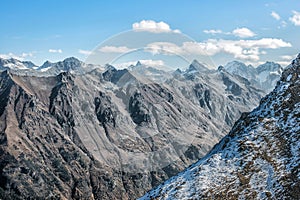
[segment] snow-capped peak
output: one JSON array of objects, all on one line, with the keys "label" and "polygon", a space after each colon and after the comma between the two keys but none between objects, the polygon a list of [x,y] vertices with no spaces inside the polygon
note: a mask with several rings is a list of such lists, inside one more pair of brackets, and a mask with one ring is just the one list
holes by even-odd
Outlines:
[{"label": "snow-capped peak", "polygon": [[239,75],[243,77],[249,79],[247,80],[255,79],[256,73],[255,69],[252,65],[248,65],[248,66],[241,62],[237,61],[233,61],[228,63],[223,67],[228,71],[228,72],[234,74]]},{"label": "snow-capped peak", "polygon": [[195,59],[196,60],[192,60],[194,61],[192,62],[187,70],[187,72],[191,72],[195,71],[202,72],[209,71],[209,70],[206,66]]},{"label": "snow-capped peak", "polygon": [[33,62],[27,61],[21,61],[14,58],[5,59],[1,58],[0,59],[0,69],[7,69],[18,70],[22,70],[33,69],[37,67],[37,66],[32,63]]}]

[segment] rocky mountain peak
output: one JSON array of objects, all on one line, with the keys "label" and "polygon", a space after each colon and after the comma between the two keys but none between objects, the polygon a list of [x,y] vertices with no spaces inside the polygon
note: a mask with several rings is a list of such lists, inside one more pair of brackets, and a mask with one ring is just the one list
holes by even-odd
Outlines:
[{"label": "rocky mountain peak", "polygon": [[107,64],[105,66],[106,71],[110,71],[108,70],[112,71],[116,71],[117,70],[113,65]]},{"label": "rocky mountain peak", "polygon": [[68,71],[64,72],[63,72],[56,76],[58,81],[64,83],[62,82],[74,81],[72,80],[76,77],[73,75]]},{"label": "rocky mountain peak", "polygon": [[11,74],[9,70],[5,70],[1,72],[0,71],[1,77],[6,77],[10,75]]},{"label": "rocky mountain peak", "polygon": [[240,75],[242,72],[247,73],[248,77],[249,76],[248,78],[252,78],[251,76],[253,72],[254,74],[255,68],[251,65],[247,65],[239,61],[232,61],[228,63],[223,67],[228,71],[228,72]]},{"label": "rocky mountain peak", "polygon": [[218,69],[219,72],[225,71],[226,70],[223,66],[219,66]]},{"label": "rocky mountain peak", "polygon": [[58,65],[58,68],[66,69],[67,70],[63,70],[66,71],[73,70],[78,68],[82,68],[83,66],[83,62],[82,62],[76,58],[74,57],[69,57],[71,58],[67,58],[61,62],[58,62],[57,67]]},{"label": "rocky mountain peak", "polygon": [[138,66],[142,66],[142,63],[139,61],[138,61],[135,66],[138,67]]},{"label": "rocky mountain peak", "polygon": [[192,62],[187,70],[189,72],[196,71],[200,72],[209,71],[209,70],[206,66],[202,64],[198,61],[195,59],[196,60],[192,60],[194,61]]},{"label": "rocky mountain peak", "polygon": [[74,57],[71,57],[64,59],[63,62],[68,63],[80,63],[82,62],[78,59]]},{"label": "rocky mountain peak", "polygon": [[48,61],[46,61],[37,69],[43,69],[51,66],[53,64],[51,62],[47,60]]},{"label": "rocky mountain peak", "polygon": [[281,65],[277,63],[268,61],[266,63],[259,65],[256,69],[256,70],[258,74],[265,71],[269,71],[272,72],[277,71],[282,69]]},{"label": "rocky mountain peak", "polygon": [[181,75],[183,73],[181,69],[177,68],[172,74],[176,76]]},{"label": "rocky mountain peak", "polygon": [[299,53],[296,58],[292,61],[292,66],[297,67],[300,65],[300,53]]},{"label": "rocky mountain peak", "polygon": [[299,84],[300,72],[300,54],[298,54],[298,56],[294,59],[290,65],[285,68],[282,74],[280,81],[285,82],[296,84]]}]

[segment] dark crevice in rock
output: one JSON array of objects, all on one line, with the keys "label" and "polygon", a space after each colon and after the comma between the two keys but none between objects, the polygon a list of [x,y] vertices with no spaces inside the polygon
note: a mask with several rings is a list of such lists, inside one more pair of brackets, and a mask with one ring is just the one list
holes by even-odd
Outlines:
[{"label": "dark crevice in rock", "polygon": [[0,86],[1,90],[0,97],[0,115],[1,117],[5,110],[6,105],[7,106],[10,95],[10,91],[14,83],[10,77],[7,71],[6,71],[1,74]]},{"label": "dark crevice in rock", "polygon": [[70,134],[71,130],[75,125],[73,114],[72,105],[72,94],[71,87],[75,85],[74,84],[72,78],[70,74],[65,72],[58,75],[58,84],[52,89],[50,97],[49,96],[50,100],[49,110],[50,114],[54,116],[57,120],[57,121],[60,125],[62,127],[67,129],[68,134]]},{"label": "dark crevice in rock", "polygon": [[[16,118],[17,118],[19,124],[19,128],[22,129],[22,127],[25,122],[25,117],[27,108],[28,106],[29,108],[31,103],[32,105],[33,101],[25,91],[20,87],[18,88],[17,97],[14,102],[14,110],[16,114]],[[30,107],[33,108],[33,106]]]},{"label": "dark crevice in rock", "polygon": [[144,98],[140,92],[136,92],[130,97],[129,104],[129,110],[131,117],[136,124],[141,125],[143,124],[141,123],[150,123],[151,121],[149,110],[146,103]]},{"label": "dark crevice in rock", "polygon": [[191,160],[197,160],[201,158],[201,155],[197,147],[192,144],[188,147],[188,148],[184,153],[185,157],[189,158]]},{"label": "dark crevice in rock", "polygon": [[214,112],[211,105],[210,100],[211,102],[211,94],[209,89],[205,89],[203,85],[199,83],[196,83],[193,89],[195,95],[199,102],[199,105],[203,108],[207,107],[212,114],[214,114]]},{"label": "dark crevice in rock", "polygon": [[95,108],[95,112],[98,120],[100,122],[104,129],[107,137],[110,141],[113,141],[109,133],[109,128],[115,128],[116,126],[116,121],[117,113],[116,108],[113,104],[110,96],[105,95],[105,93],[101,92],[99,92],[99,96],[94,99]]},{"label": "dark crevice in rock", "polygon": [[210,111],[212,110],[211,106],[210,105],[210,101],[209,103],[210,99],[210,91],[209,90],[205,90],[204,93],[204,99],[206,103],[206,104]]},{"label": "dark crevice in rock", "polygon": [[232,94],[236,96],[241,95],[242,91],[242,88],[228,77],[224,74],[222,72],[222,79],[225,86],[227,86],[227,89],[226,90],[231,92]]},{"label": "dark crevice in rock", "polygon": [[127,73],[128,73],[128,70],[126,69],[118,70],[113,67],[114,66],[109,66],[109,69],[102,74],[103,78],[105,81],[109,81],[115,84],[117,84],[117,83],[121,78],[121,77]]}]

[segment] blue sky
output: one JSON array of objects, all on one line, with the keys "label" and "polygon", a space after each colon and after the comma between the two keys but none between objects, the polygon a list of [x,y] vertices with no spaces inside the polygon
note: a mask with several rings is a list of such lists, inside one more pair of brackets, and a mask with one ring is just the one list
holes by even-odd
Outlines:
[{"label": "blue sky", "polygon": [[[1,3],[0,21],[1,25],[0,38],[0,57],[14,57],[26,60],[30,60],[39,65],[47,60],[54,61],[62,60],[67,57],[74,56],[82,60],[86,59],[91,51],[104,46],[99,45],[113,36],[133,29],[145,32],[150,32],[152,35],[182,33],[192,38],[195,43],[176,44],[179,54],[190,54],[188,59],[196,58],[205,51],[206,55],[212,59],[215,65],[224,64],[231,60],[239,60],[250,64],[257,65],[268,60],[277,61],[284,65],[288,63],[292,57],[300,51],[300,5],[299,0],[273,1],[265,1],[261,0],[245,1],[238,0],[218,1],[214,0],[208,1],[195,0],[185,1],[168,0],[160,1],[101,1],[91,0],[87,1],[55,0],[39,0],[14,1],[4,0]],[[120,45],[111,43],[103,49],[110,52],[101,52],[114,54],[126,51],[126,43]],[[159,48],[165,48],[164,44],[160,44]]]}]

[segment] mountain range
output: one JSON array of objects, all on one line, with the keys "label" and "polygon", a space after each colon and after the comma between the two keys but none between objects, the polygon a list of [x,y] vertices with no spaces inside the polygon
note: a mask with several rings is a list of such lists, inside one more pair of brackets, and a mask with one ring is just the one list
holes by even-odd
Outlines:
[{"label": "mountain range", "polygon": [[300,148],[299,144],[300,136],[300,53],[297,58],[284,70],[280,79],[277,83],[276,88],[260,101],[260,105],[251,112],[242,114],[240,118],[234,125],[230,132],[204,157],[181,173],[168,180],[146,194],[142,199],[300,199]]},{"label": "mountain range", "polygon": [[1,154],[0,161],[1,195],[6,197],[23,198],[110,199],[132,199],[142,196],[145,192],[178,173],[202,157],[227,133],[234,122],[241,114],[254,108],[265,93],[254,87],[244,78],[228,73],[222,66],[217,70],[210,70],[203,68],[195,61],[184,71],[175,75],[171,73],[160,82],[152,80],[150,75],[143,76],[142,70],[154,71],[146,66],[137,65],[135,70],[124,69],[119,70],[110,65],[85,72],[81,70],[85,64],[73,57],[57,63],[46,63],[37,69],[47,69],[55,74],[60,70],[68,70],[57,75],[35,76],[13,70],[3,71],[0,76],[0,97],[1,101],[0,112],[0,148]]},{"label": "mountain range", "polygon": [[[11,59],[1,59],[0,92],[0,197],[7,199],[39,198],[44,199],[135,199],[142,196],[149,190],[170,178],[205,156],[230,130],[235,121],[258,105],[259,101],[267,93],[263,89],[257,86],[254,81],[237,73],[230,73],[227,66],[212,70],[195,60],[186,69],[169,72],[138,63],[121,70],[111,65],[99,66],[87,64],[72,57],[56,63],[46,62],[41,66],[37,66],[30,62]],[[254,70],[269,74],[275,71],[273,65]]]}]

